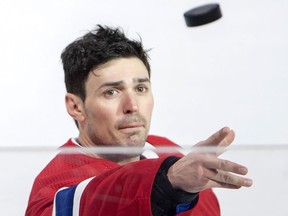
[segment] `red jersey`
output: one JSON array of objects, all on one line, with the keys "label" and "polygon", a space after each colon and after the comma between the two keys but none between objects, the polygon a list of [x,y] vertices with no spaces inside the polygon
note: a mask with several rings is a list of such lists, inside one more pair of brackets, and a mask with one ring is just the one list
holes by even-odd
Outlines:
[{"label": "red jersey", "polygon": [[[155,176],[162,163],[168,157],[176,154],[158,154],[159,158],[141,160],[123,165],[104,159],[95,158],[85,154],[58,154],[40,173],[35,179],[29,199],[28,205],[25,216],[73,216],[77,215],[82,216],[94,216],[98,215],[105,216],[115,215],[120,216],[134,215],[145,216],[152,216],[151,207],[151,193]],[[177,215],[182,216],[186,216],[190,215],[197,216],[220,216],[220,210],[218,201],[212,190],[208,189],[199,193],[199,199],[197,204],[191,209]],[[147,142],[154,146],[178,146],[166,138],[157,136],[148,136]],[[61,147],[79,147],[70,139]],[[65,210],[62,209],[64,205]]]}]

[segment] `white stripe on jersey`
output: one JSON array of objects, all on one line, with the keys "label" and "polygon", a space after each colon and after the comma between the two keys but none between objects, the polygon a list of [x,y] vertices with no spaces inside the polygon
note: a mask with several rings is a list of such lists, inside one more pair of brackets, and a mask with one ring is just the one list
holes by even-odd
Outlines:
[{"label": "white stripe on jersey", "polygon": [[159,156],[152,150],[157,148],[154,147],[154,146],[146,142],[144,148],[145,149],[146,147],[147,151],[146,149],[142,154],[143,156],[149,159],[155,158],[159,158]]},{"label": "white stripe on jersey", "polygon": [[94,178],[96,178],[94,177],[96,176],[92,177],[83,181],[84,182],[79,183],[76,189],[74,194],[73,207],[73,216],[79,216],[80,206],[80,202],[82,194],[89,182]]}]

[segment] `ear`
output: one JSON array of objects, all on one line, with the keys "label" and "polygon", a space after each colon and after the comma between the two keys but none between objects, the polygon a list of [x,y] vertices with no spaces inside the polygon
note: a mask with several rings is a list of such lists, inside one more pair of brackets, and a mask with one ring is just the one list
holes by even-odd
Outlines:
[{"label": "ear", "polygon": [[65,96],[65,101],[66,109],[70,116],[79,123],[85,119],[84,106],[83,101],[77,96],[73,94],[69,93],[68,92]]}]

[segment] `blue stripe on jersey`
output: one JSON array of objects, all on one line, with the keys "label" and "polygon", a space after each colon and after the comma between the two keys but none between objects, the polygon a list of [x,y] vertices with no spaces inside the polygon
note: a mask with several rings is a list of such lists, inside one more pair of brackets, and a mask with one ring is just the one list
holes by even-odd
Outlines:
[{"label": "blue stripe on jersey", "polygon": [[178,204],[176,207],[176,214],[178,214],[188,210],[191,208],[191,202],[186,203]]},{"label": "blue stripe on jersey", "polygon": [[73,205],[74,195],[77,185],[76,186],[70,187],[57,192],[55,200],[56,211],[56,216],[72,216],[73,214]]}]

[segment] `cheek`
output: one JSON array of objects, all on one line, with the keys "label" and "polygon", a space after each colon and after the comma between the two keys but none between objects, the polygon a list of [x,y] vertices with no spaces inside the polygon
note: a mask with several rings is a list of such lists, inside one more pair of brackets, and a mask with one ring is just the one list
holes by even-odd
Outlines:
[{"label": "cheek", "polygon": [[152,93],[151,95],[150,102],[150,106],[151,112],[153,110],[154,104],[154,98]]},{"label": "cheek", "polygon": [[93,121],[95,127],[103,127],[103,125],[109,126],[107,125],[112,124],[115,119],[116,113],[115,106],[111,105],[113,104],[101,103],[93,103],[95,104],[90,104],[88,112],[89,114],[90,121]]},{"label": "cheek", "polygon": [[149,109],[150,114],[151,116],[154,106],[154,101],[152,101],[149,105],[148,109]]},{"label": "cheek", "polygon": [[153,109],[154,105],[154,101],[152,96],[148,101],[149,102],[146,102],[144,106],[145,108],[145,112],[147,116],[151,116],[152,114]]},{"label": "cheek", "polygon": [[154,105],[154,98],[152,94],[151,99],[151,113],[153,111]]},{"label": "cheek", "polygon": [[107,121],[109,121],[109,120],[113,115],[110,109],[108,108],[110,107],[104,108],[106,107],[100,107],[99,109],[99,107],[96,109],[90,110],[91,116],[96,122],[96,123],[99,122],[103,123]]}]

